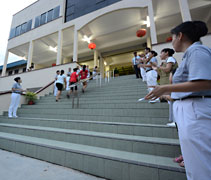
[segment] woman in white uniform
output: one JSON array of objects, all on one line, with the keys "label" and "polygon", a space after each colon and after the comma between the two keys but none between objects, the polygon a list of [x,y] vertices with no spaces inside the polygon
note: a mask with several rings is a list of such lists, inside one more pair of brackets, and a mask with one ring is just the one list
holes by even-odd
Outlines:
[{"label": "woman in white uniform", "polygon": [[57,89],[58,87],[58,92],[56,97],[56,101],[57,103],[60,98],[61,93],[63,88],[67,89],[66,88],[66,77],[64,73],[64,69],[63,71],[62,69],[60,75],[57,76],[56,85]]},{"label": "woman in white uniform", "polygon": [[200,38],[206,35],[208,31],[206,24],[200,21],[189,21],[181,24],[171,31],[173,39],[172,44],[176,52],[184,52],[183,60],[173,77],[173,85],[168,85],[158,86],[144,98],[147,99],[156,98],[167,93],[171,93],[171,97],[175,100],[173,107],[174,116],[178,126],[180,143],[185,165],[187,180],[211,180],[211,107],[211,49],[205,46],[200,43]]},{"label": "woman in white uniform", "polygon": [[16,113],[17,113],[17,111],[20,101],[20,99],[22,92],[25,92],[22,88],[20,84],[22,83],[22,81],[20,77],[17,77],[13,80],[15,80],[15,82],[13,86],[12,85],[12,90],[11,101],[8,113],[8,117],[11,118],[13,117],[16,118],[18,117]]}]

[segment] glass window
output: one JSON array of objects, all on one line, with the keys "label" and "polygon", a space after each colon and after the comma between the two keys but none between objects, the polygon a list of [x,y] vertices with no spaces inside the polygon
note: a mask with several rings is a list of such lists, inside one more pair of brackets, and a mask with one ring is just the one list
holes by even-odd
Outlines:
[{"label": "glass window", "polygon": [[67,6],[67,8],[73,5],[74,5],[74,0],[67,0],[66,8]]},{"label": "glass window", "polygon": [[59,17],[60,15],[60,6],[59,6],[55,8],[54,7],[53,15],[53,19],[55,19]]},{"label": "glass window", "polygon": [[41,15],[41,19],[40,24],[41,25],[45,24],[46,22],[47,13],[45,13]]},{"label": "glass window", "polygon": [[96,0],[96,4],[102,2],[106,0],[104,0]]},{"label": "glass window", "polygon": [[19,36],[21,31],[21,26],[17,26],[19,27],[16,27],[15,36]]},{"label": "glass window", "polygon": [[48,10],[47,17],[47,22],[49,22],[53,20],[53,9],[49,11]]},{"label": "glass window", "polygon": [[13,72],[16,74],[20,73],[19,72],[19,69],[17,69]]},{"label": "glass window", "polygon": [[9,37],[10,39],[15,37],[16,28],[12,28],[10,32],[10,36]]},{"label": "glass window", "polygon": [[26,28],[26,32],[30,31],[32,27],[32,20],[29,20],[27,23]]},{"label": "glass window", "polygon": [[21,25],[21,33],[19,34],[22,34],[26,32],[27,24],[28,23],[25,23]]},{"label": "glass window", "polygon": [[74,14],[74,8],[75,10],[74,6],[69,6],[71,7],[67,8],[66,12],[66,16],[68,16],[72,14]]},{"label": "glass window", "polygon": [[26,72],[26,68],[23,68],[22,72]]},{"label": "glass window", "polygon": [[37,16],[35,19],[35,28],[40,26],[40,20],[41,16]]},{"label": "glass window", "polygon": [[12,75],[13,73],[13,71],[10,71],[9,70],[8,75]]}]

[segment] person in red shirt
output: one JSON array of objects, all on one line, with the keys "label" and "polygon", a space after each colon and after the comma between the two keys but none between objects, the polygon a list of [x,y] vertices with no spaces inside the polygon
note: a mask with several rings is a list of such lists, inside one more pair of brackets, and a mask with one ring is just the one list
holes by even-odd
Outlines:
[{"label": "person in red shirt", "polygon": [[[75,71],[71,74],[69,82],[71,83],[69,83],[70,85],[70,86],[76,83],[77,83],[78,79],[77,70],[77,68],[74,68],[73,71]],[[69,98],[71,93],[73,92],[74,88],[74,87],[71,87],[70,92],[68,92],[67,97]],[[75,93],[77,92],[77,84],[75,87]]]},{"label": "person in red shirt", "polygon": [[79,74],[80,74],[81,78],[80,78],[83,82],[83,86],[82,91],[84,94],[85,90],[86,86],[87,88],[87,81],[86,81],[88,74],[88,70],[86,69],[86,65],[83,65],[83,69],[81,70]]}]

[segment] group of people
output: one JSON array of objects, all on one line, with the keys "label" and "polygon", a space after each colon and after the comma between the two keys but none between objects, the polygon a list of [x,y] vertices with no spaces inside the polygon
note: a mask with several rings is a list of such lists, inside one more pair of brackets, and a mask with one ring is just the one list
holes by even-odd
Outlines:
[{"label": "group of people", "polygon": [[77,84],[79,81],[79,79],[82,83],[83,84],[82,91],[84,93],[87,86],[87,78],[91,77],[90,76],[90,74],[89,67],[85,65],[84,64],[82,69],[79,68],[79,66],[73,69],[73,72],[71,72],[71,68],[69,68],[69,73],[68,71],[67,76],[63,73],[65,73],[64,70],[59,71],[58,69],[56,72],[54,87],[54,96],[56,96],[56,101],[57,103],[60,98],[63,88],[66,89],[67,93],[67,98],[70,98],[70,94],[75,90],[76,93],[77,91]]}]

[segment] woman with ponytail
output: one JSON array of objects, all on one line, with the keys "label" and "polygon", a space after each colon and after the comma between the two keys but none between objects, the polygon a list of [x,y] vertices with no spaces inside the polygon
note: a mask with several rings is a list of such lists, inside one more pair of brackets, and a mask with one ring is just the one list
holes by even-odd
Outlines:
[{"label": "woman with ponytail", "polygon": [[162,96],[160,95],[171,93],[171,98],[175,100],[173,107],[174,116],[178,126],[179,138],[186,171],[187,179],[190,180],[211,180],[211,107],[211,49],[201,44],[200,39],[208,33],[208,29],[205,23],[201,21],[189,21],[183,23],[171,30],[173,39],[172,44],[176,52],[184,52],[183,60],[173,76],[173,84],[154,87],[156,88],[146,96],[145,99],[152,99]]}]

